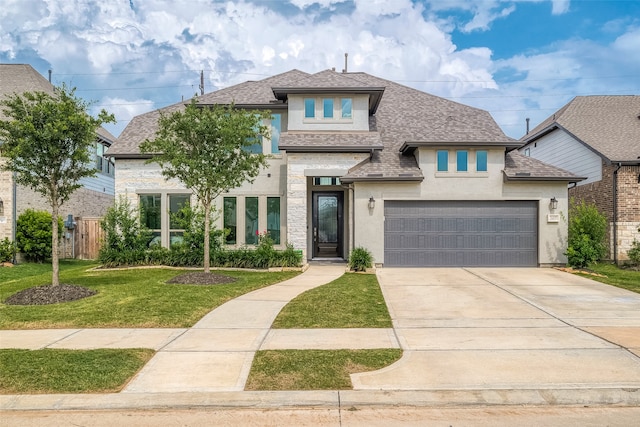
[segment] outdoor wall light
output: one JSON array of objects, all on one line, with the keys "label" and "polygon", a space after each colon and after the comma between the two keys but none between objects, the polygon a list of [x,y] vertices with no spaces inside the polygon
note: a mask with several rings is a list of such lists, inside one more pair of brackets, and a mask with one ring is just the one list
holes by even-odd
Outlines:
[{"label": "outdoor wall light", "polygon": [[368,208],[371,210],[373,210],[375,206],[375,200],[372,195],[369,199],[368,204]]},{"label": "outdoor wall light", "polygon": [[4,214],[4,203],[2,199],[0,197],[0,216],[3,216]]},{"label": "outdoor wall light", "polygon": [[550,199],[550,203],[549,206],[552,211],[556,209],[557,209],[558,203],[558,201],[555,197],[555,196]]}]

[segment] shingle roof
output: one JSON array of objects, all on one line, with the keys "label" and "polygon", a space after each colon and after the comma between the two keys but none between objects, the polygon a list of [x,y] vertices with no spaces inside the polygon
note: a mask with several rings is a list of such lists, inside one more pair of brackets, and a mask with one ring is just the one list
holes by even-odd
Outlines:
[{"label": "shingle roof", "polygon": [[[54,94],[54,86],[30,65],[26,64],[0,64],[0,99],[16,94],[21,94],[25,92],[44,92],[50,94]],[[102,127],[97,129],[97,134],[108,146],[116,140],[115,136]],[[6,119],[0,107],[0,120]]]},{"label": "shingle roof", "polygon": [[579,177],[568,171],[545,163],[531,157],[525,156],[516,150],[507,153],[505,160],[505,167],[503,171],[506,180],[513,181],[519,180],[526,181],[560,181],[577,182],[586,179],[585,177]]},{"label": "shingle roof", "polygon": [[[423,176],[414,156],[401,154],[401,148],[407,141],[415,145],[426,144],[459,145],[467,144],[510,147],[519,144],[505,135],[488,112],[441,98],[400,84],[364,73],[337,73],[329,69],[312,75],[295,70],[289,72],[258,81],[246,82],[199,97],[198,102],[203,104],[230,103],[252,105],[264,104],[268,108],[276,99],[272,88],[288,89],[299,87],[373,88],[385,90],[375,114],[370,121],[370,130],[375,133],[297,132],[282,132],[279,148],[287,150],[310,150],[350,146],[354,151],[377,150],[370,158],[355,167],[342,179],[346,182],[357,180],[422,180]],[[185,103],[180,103],[135,117],[125,129],[107,154],[121,156],[139,156],[138,145],[146,139],[154,137],[160,112],[168,113],[184,108]]]},{"label": "shingle roof", "polygon": [[613,162],[625,161],[638,162],[640,158],[640,95],[597,95],[595,96],[578,96],[540,124],[520,140],[526,143],[531,142],[557,127],[563,128],[606,159]]},{"label": "shingle roof", "polygon": [[380,140],[380,136],[378,132],[308,132],[290,131],[282,134],[279,143],[279,148],[288,152],[292,152],[327,151],[328,148],[335,152],[369,152],[373,150],[382,150],[383,146]]}]

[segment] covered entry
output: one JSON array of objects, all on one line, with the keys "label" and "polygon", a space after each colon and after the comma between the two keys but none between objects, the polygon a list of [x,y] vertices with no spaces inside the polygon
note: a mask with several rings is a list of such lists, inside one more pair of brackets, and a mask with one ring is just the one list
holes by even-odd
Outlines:
[{"label": "covered entry", "polygon": [[429,267],[494,266],[537,266],[538,232],[537,221],[538,201],[385,201],[384,254],[384,266]]}]

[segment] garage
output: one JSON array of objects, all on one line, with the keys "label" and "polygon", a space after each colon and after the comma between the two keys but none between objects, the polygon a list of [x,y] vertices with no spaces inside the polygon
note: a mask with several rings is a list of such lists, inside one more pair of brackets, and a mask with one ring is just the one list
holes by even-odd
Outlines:
[{"label": "garage", "polygon": [[384,243],[384,265],[391,267],[532,267],[538,266],[538,201],[385,201],[384,208],[385,220]]}]

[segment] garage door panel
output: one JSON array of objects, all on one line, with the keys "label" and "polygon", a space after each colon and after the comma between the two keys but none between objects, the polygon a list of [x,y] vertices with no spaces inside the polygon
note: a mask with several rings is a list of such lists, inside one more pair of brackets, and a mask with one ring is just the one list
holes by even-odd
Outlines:
[{"label": "garage door panel", "polygon": [[385,265],[394,266],[537,266],[537,201],[385,201]]}]

